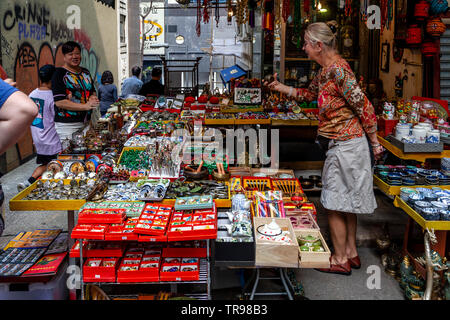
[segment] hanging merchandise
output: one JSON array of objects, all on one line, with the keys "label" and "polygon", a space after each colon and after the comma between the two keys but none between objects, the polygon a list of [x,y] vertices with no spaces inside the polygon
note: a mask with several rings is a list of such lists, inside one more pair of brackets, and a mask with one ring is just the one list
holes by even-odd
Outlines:
[{"label": "hanging merchandise", "polygon": [[197,36],[200,37],[201,33],[201,25],[200,25],[202,17],[201,14],[201,0],[197,0],[197,15],[196,30]]},{"label": "hanging merchandise", "polygon": [[219,25],[220,15],[219,1],[217,0],[216,0],[215,5],[215,15],[216,27],[218,28]]},{"label": "hanging merchandise", "polygon": [[294,30],[295,36],[297,40],[297,44],[296,45],[298,49],[302,46],[300,44],[301,40],[301,36],[300,34],[301,26],[301,4],[300,0],[295,0],[294,11]]},{"label": "hanging merchandise", "polygon": [[429,14],[429,10],[430,6],[429,2],[425,0],[421,0],[415,4],[414,13],[414,18],[419,21],[422,21],[427,18]]},{"label": "hanging merchandise", "polygon": [[445,32],[446,28],[446,26],[442,21],[440,17],[435,17],[428,19],[426,26],[426,32],[429,34],[434,37],[439,37]]},{"label": "hanging merchandise", "polygon": [[[310,10],[310,0],[304,0],[303,4],[304,8],[303,9],[307,16],[309,14]],[[300,2],[299,0],[295,0],[296,2]]]},{"label": "hanging merchandise", "polygon": [[248,17],[250,27],[253,28],[255,27],[255,11],[257,7],[257,1],[255,0],[250,0],[248,1],[249,13],[249,19]]},{"label": "hanging merchandise", "polygon": [[363,2],[361,2],[360,13],[361,20],[362,22],[366,22],[367,20],[367,12],[368,4],[369,6],[368,0],[363,0]]},{"label": "hanging merchandise", "polygon": [[349,17],[352,15],[352,0],[345,0],[345,14],[348,18]]},{"label": "hanging merchandise", "polygon": [[284,20],[285,24],[290,14],[290,0],[283,0],[282,11],[283,22]]},{"label": "hanging merchandise", "polygon": [[203,8],[204,6],[203,13],[203,22],[206,23],[204,24],[209,23],[209,0],[204,0],[203,3]]},{"label": "hanging merchandise", "polygon": [[266,0],[264,3],[264,8],[263,23],[263,27],[264,29],[269,31],[273,31],[274,23],[273,24],[274,17],[273,13],[274,7],[273,1],[269,0]]},{"label": "hanging merchandise", "polygon": [[227,0],[227,21],[228,25],[231,25],[233,13],[233,9],[232,7],[231,0]]},{"label": "hanging merchandise", "polygon": [[421,28],[417,25],[411,25],[407,30],[406,44],[411,47],[417,47],[421,44],[422,40],[422,33]]},{"label": "hanging merchandise", "polygon": [[427,40],[422,43],[421,51],[424,57],[431,57],[438,54],[440,50],[439,45],[433,41],[429,40]]},{"label": "hanging merchandise", "polygon": [[385,28],[388,29],[390,28],[390,25],[393,18],[393,0],[382,0],[380,1],[381,19],[381,34]]},{"label": "hanging merchandise", "polygon": [[431,0],[430,3],[430,13],[434,15],[435,15],[447,12],[448,8],[448,4],[447,0]]}]

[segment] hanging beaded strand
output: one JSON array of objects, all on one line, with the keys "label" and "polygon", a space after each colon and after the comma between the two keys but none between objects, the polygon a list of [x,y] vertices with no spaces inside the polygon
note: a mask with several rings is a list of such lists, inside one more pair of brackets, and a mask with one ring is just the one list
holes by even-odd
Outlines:
[{"label": "hanging beaded strand", "polygon": [[297,39],[297,48],[300,48],[300,44],[301,40],[300,38],[301,18],[301,4],[300,0],[295,0],[294,13],[294,33]]},{"label": "hanging beaded strand", "polygon": [[203,3],[203,8],[204,6],[203,13],[203,22],[206,23],[204,24],[209,23],[209,3],[208,5],[209,0],[204,0]]},{"label": "hanging beaded strand", "polygon": [[393,20],[393,0],[388,0],[387,5],[387,11],[386,28],[389,29],[390,29],[390,25],[392,20]]},{"label": "hanging beaded strand", "polygon": [[284,20],[285,24],[290,14],[290,0],[283,0],[282,11],[283,22]]},{"label": "hanging beaded strand", "polygon": [[215,5],[215,16],[216,26],[218,29],[219,25],[220,15],[219,0],[216,0]]},{"label": "hanging beaded strand", "polygon": [[197,0],[197,15],[196,30],[197,36],[200,37],[201,33],[201,27],[200,25],[202,17],[201,14],[201,0]]},{"label": "hanging beaded strand", "polygon": [[345,7],[345,13],[347,17],[350,17],[352,14],[352,0],[346,0]]}]

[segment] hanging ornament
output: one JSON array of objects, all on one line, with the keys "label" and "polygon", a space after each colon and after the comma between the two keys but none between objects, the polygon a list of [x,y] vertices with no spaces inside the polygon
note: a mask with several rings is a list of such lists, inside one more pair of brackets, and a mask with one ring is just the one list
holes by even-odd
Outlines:
[{"label": "hanging ornament", "polygon": [[247,23],[249,20],[249,13],[248,0],[242,0],[243,4],[242,4],[244,12],[243,23]]},{"label": "hanging ornament", "polygon": [[363,0],[363,2],[361,2],[360,13],[362,23],[367,21],[367,10],[369,3],[368,5],[368,0]]},{"label": "hanging ornament", "polygon": [[215,5],[215,15],[216,27],[218,28],[219,25],[220,15],[219,1],[217,0],[216,0]]},{"label": "hanging ornament", "polygon": [[264,3],[264,10],[263,19],[263,23],[262,25],[264,29],[269,31],[273,31],[273,24],[274,16],[273,12],[274,8],[274,4],[273,1],[269,0],[266,0]]},{"label": "hanging ornament", "polygon": [[209,23],[209,11],[208,4],[209,0],[204,0],[203,3],[203,8],[204,6],[203,13],[203,22],[206,23],[204,24]]},{"label": "hanging ornament", "polygon": [[301,5],[300,0],[296,0],[294,6],[294,29],[295,37],[297,38],[297,42],[296,46],[299,50],[300,46],[300,43],[301,39],[300,35],[301,25]]},{"label": "hanging ornament", "polygon": [[[305,0],[304,3],[304,11],[306,14],[307,16],[310,12],[310,0]],[[296,2],[300,0],[294,0]]]},{"label": "hanging ornament", "polygon": [[352,0],[345,0],[345,15],[348,17],[352,15]]},{"label": "hanging ornament", "polygon": [[438,17],[433,17],[429,19],[428,19],[425,30],[429,34],[433,37],[440,37],[446,30],[446,25],[443,23],[441,18],[437,16]]},{"label": "hanging ornament", "polygon": [[233,9],[232,7],[231,0],[227,0],[227,21],[228,25],[231,25],[233,13]]},{"label": "hanging ornament", "polygon": [[256,0],[249,0],[248,4],[249,8],[249,24],[251,28],[254,28],[255,26],[255,12],[257,5],[257,4]]},{"label": "hanging ornament", "polygon": [[197,0],[197,15],[196,30],[197,36],[200,37],[201,33],[201,25],[200,25],[202,17],[201,14],[201,0]]},{"label": "hanging ornament", "polygon": [[387,18],[386,22],[387,24],[386,28],[389,29],[390,29],[390,26],[393,19],[393,0],[388,0],[387,7]]},{"label": "hanging ornament", "polygon": [[285,24],[290,14],[290,0],[283,0],[282,11],[283,22],[284,20]]}]

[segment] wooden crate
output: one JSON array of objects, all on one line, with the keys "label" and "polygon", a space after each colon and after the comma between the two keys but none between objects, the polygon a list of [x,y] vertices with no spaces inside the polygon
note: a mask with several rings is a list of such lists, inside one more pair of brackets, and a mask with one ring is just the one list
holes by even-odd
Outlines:
[{"label": "wooden crate", "polygon": [[[254,230],[255,234],[255,266],[266,267],[274,267],[295,268],[299,268],[299,249],[298,244],[292,224],[288,218],[270,218],[253,217]],[[271,241],[259,239],[258,227],[270,223],[274,219],[283,231],[288,231],[289,235],[292,240],[292,244],[281,244]]]},{"label": "wooden crate", "polygon": [[[71,210],[78,210],[86,203],[86,199],[64,200],[21,200],[24,198],[33,190],[36,189],[37,181],[12,198],[9,203],[10,209],[12,211],[57,211],[62,210],[66,211]],[[63,179],[65,185],[70,184],[71,179]],[[51,181],[59,181],[57,180],[48,180]]]},{"label": "wooden crate", "polygon": [[296,237],[311,235],[319,237],[323,245],[325,252],[310,252],[300,251],[300,246],[298,249],[300,257],[299,266],[301,268],[330,268],[330,259],[331,253],[322,235],[319,230],[309,229],[297,229],[293,232],[295,232]]}]

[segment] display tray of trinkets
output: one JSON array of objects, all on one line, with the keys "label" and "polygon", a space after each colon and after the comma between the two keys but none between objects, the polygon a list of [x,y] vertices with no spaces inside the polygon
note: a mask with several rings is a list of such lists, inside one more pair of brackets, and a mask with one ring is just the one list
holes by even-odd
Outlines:
[{"label": "display tray of trinkets", "polygon": [[216,240],[212,242],[214,257],[214,263],[217,265],[223,263],[227,265],[254,266],[255,262],[255,245],[253,227],[250,215],[250,211],[246,210],[236,210],[238,211],[226,212],[218,212],[218,230]]},{"label": "display tray of trinkets", "polygon": [[438,153],[442,152],[444,148],[444,144],[442,141],[438,143],[406,143],[397,139],[394,136],[390,135],[386,137],[387,142],[388,141],[394,146],[401,150],[402,152],[407,153]]},{"label": "display tray of trinkets", "polygon": [[169,224],[167,232],[168,241],[180,241],[206,239],[217,239],[217,210],[215,205],[210,209],[191,210],[179,211],[174,211]]},{"label": "display tray of trinkets", "polygon": [[146,148],[140,147],[124,147],[120,156],[118,163],[119,169],[127,169],[130,173],[130,181],[134,181],[141,178],[154,178],[177,179],[179,178],[181,161],[178,163],[172,160],[172,152],[178,143],[177,141],[173,141],[170,139],[166,139],[152,145],[148,145]]},{"label": "display tray of trinkets", "polygon": [[234,125],[235,123],[235,117],[233,114],[221,113],[208,113],[205,115],[204,124],[207,125]]},{"label": "display tray of trinkets", "polygon": [[297,268],[299,267],[299,255],[297,239],[294,230],[290,221],[288,218],[279,218],[259,217],[253,216],[253,222],[255,237],[255,265],[263,267],[274,267]]},{"label": "display tray of trinkets", "polygon": [[86,198],[91,190],[93,189],[96,181],[92,179],[88,180],[59,179],[55,180],[38,180],[12,198],[9,203],[11,211],[37,211],[60,210],[79,210],[86,202]]},{"label": "display tray of trinkets", "polygon": [[159,272],[161,260],[161,248],[150,248],[146,249],[141,247],[133,247],[128,249],[121,261],[117,274],[117,282],[121,283],[144,282],[155,282],[159,281]]},{"label": "display tray of trinkets", "polygon": [[316,229],[295,229],[294,231],[299,245],[298,250],[299,250],[300,260],[299,264],[301,268],[329,268],[330,264],[329,260],[331,255],[331,253],[320,231]]}]

